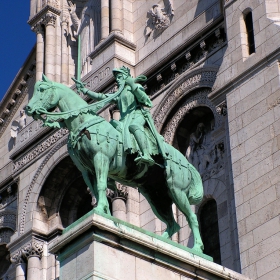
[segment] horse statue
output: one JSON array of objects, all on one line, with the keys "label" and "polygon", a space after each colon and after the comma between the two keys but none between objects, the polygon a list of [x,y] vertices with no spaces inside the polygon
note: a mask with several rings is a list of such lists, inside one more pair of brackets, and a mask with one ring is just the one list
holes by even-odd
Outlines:
[{"label": "horse statue", "polygon": [[[156,154],[152,155],[155,165],[140,164],[135,161],[136,153],[124,153],[122,132],[118,130],[110,123],[96,113],[100,109],[117,96],[122,89],[101,101],[89,105],[77,94],[65,85],[50,81],[44,74],[42,80],[35,83],[33,96],[26,107],[27,114],[36,120],[41,119],[45,126],[61,128],[66,126],[69,131],[68,143],[67,145],[70,157],[81,172],[85,183],[94,195],[97,201],[96,212],[110,214],[109,206],[106,195],[107,181],[116,181],[124,185],[138,188],[139,192],[147,199],[154,213],[167,227],[162,236],[169,239],[175,233],[179,231],[180,227],[174,219],[172,208],[173,202],[185,216],[194,236],[194,244],[193,249],[202,254],[204,248],[199,229],[197,218],[191,209],[190,205],[200,203],[203,196],[203,188],[200,175],[196,170],[181,153],[162,139],[162,154]],[[60,112],[50,112],[58,106]],[[155,141],[151,141],[150,145],[156,145]],[[109,183],[108,188],[113,188]]]}]

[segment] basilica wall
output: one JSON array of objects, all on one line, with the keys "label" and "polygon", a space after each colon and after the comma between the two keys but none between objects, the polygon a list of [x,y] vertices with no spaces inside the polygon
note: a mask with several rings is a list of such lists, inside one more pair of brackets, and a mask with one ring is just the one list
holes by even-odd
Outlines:
[{"label": "basilica wall", "polygon": [[[279,23],[279,1],[230,1],[225,7],[225,17],[228,40],[228,47],[225,53],[223,61],[219,70],[213,92],[208,96],[216,103],[222,95],[227,95],[228,121],[234,192],[236,208],[236,212],[241,263],[241,271],[253,279],[277,279],[279,275],[279,267],[275,261],[279,256],[278,240],[279,236],[279,207],[275,206],[279,203],[279,166],[278,162],[279,146],[278,134],[279,114]],[[249,29],[251,35],[247,36]]]}]

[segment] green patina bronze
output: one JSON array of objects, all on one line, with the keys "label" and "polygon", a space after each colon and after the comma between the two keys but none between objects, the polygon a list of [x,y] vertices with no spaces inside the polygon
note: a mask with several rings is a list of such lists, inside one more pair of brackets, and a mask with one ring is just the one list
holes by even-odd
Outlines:
[{"label": "green patina bronze", "polygon": [[[27,114],[35,119],[42,119],[45,126],[60,128],[65,127],[69,128],[68,149],[71,158],[81,172],[88,187],[96,197],[97,203],[95,210],[100,213],[110,214],[109,206],[106,195],[106,188],[115,189],[114,181],[136,188],[146,198],[157,217],[167,225],[163,237],[169,238],[180,229],[173,216],[172,205],[173,201],[185,216],[194,234],[194,250],[202,253],[203,245],[199,231],[197,218],[191,209],[190,205],[199,203],[203,196],[203,187],[199,173],[178,150],[165,142],[162,136],[157,133],[150,112],[143,107],[152,107],[152,103],[139,82],[146,80],[146,76],[140,76],[136,78],[132,78],[127,67],[112,70],[120,89],[116,93],[110,94],[95,93],[89,90],[80,81],[75,80],[78,90],[98,101],[90,105],[68,87],[62,84],[50,81],[43,74],[43,80],[36,83],[33,96],[26,108]],[[119,109],[121,117],[119,121],[115,120],[109,122],[95,113],[109,103],[116,103]],[[60,108],[60,113],[50,113],[48,110],[56,107]]]}]

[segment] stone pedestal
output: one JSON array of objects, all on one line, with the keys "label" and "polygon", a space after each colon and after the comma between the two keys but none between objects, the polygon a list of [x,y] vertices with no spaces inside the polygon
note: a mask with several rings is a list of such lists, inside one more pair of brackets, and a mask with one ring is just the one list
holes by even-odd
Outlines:
[{"label": "stone pedestal", "polygon": [[50,252],[57,254],[60,261],[60,280],[85,279],[128,280],[152,279],[171,280],[206,279],[249,279],[244,276],[212,262],[211,257],[201,254],[197,254],[190,249],[171,241],[127,223],[115,218],[105,215],[101,215],[91,211],[83,217],[64,230],[62,235],[52,242],[50,246]]}]

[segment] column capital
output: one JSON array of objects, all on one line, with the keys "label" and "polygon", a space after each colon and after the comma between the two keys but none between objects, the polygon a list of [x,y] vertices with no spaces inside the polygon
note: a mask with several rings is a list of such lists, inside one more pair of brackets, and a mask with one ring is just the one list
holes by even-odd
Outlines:
[{"label": "column capital", "polygon": [[43,20],[41,20],[35,24],[31,27],[31,30],[37,34],[43,34],[43,28],[42,26]]},{"label": "column capital", "polygon": [[128,195],[128,191],[127,187],[119,183],[116,183],[116,190],[114,196],[114,198],[121,198],[125,200],[126,200]]},{"label": "column capital", "polygon": [[55,25],[56,20],[57,16],[54,14],[50,12],[49,12],[45,14],[43,18],[43,23],[45,26],[49,26],[49,25],[54,27]]},{"label": "column capital", "polygon": [[10,260],[12,263],[17,264],[25,263],[24,257],[21,249],[17,251],[16,250],[16,254],[15,252],[12,256],[11,254]]},{"label": "column capital", "polygon": [[30,242],[22,247],[22,252],[25,258],[27,259],[34,256],[40,258],[42,257],[43,251],[43,243],[34,240]]}]

